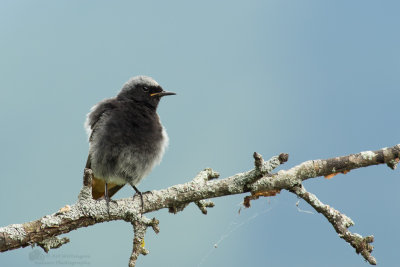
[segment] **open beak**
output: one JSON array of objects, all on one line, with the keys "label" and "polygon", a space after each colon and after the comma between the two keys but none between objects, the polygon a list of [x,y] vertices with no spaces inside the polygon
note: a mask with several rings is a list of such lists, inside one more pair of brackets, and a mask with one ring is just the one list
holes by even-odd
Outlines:
[{"label": "open beak", "polygon": [[151,94],[150,96],[153,97],[158,96],[156,97],[161,97],[169,95],[176,95],[176,93],[172,92],[165,91],[161,91],[161,92]]}]

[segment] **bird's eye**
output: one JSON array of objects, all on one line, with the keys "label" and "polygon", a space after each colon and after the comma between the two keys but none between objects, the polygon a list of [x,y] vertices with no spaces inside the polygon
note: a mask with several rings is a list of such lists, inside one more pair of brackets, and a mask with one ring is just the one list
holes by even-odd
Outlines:
[{"label": "bird's eye", "polygon": [[143,91],[146,92],[150,91],[149,90],[149,88],[147,87],[143,87]]}]

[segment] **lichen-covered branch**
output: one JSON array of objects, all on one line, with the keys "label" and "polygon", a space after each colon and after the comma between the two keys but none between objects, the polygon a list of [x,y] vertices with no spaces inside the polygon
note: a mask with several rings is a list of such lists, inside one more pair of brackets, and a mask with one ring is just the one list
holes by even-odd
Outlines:
[{"label": "lichen-covered branch", "polygon": [[294,193],[303,199],[308,203],[318,212],[324,215],[326,218],[332,225],[341,238],[342,238],[352,246],[355,248],[357,253],[361,253],[364,258],[372,265],[376,265],[376,260],[371,254],[373,247],[370,243],[374,242],[374,237],[372,236],[363,237],[356,233],[351,233],[348,229],[349,227],[354,225],[354,223],[349,217],[333,208],[328,205],[324,204],[313,194],[307,191],[301,184],[297,186],[293,187],[290,191]]},{"label": "lichen-covered branch", "polygon": [[158,227],[159,222],[158,220],[154,218],[151,220],[147,218],[143,217],[136,219],[132,223],[134,230],[133,248],[131,256],[129,262],[129,267],[134,267],[136,263],[137,258],[142,254],[142,255],[146,255],[150,252],[148,250],[144,248],[144,239],[147,228],[151,226],[155,232],[155,233],[159,233],[159,225]]},{"label": "lichen-covered branch", "polygon": [[[144,206],[142,211],[140,198],[128,198],[110,201],[108,205],[105,200],[93,200],[91,194],[91,170],[86,169],[84,175],[84,184],[76,203],[71,206],[67,205],[51,215],[47,215],[37,220],[20,224],[14,224],[0,228],[0,252],[37,244],[47,249],[55,248],[60,246],[68,240],[52,238],[83,227],[107,221],[122,220],[132,223],[135,231],[134,247],[129,266],[134,266],[138,255],[147,253],[143,246],[144,233],[149,225],[157,232],[154,221],[144,218],[143,214],[166,208],[175,213],[182,210],[190,203],[195,203],[205,215],[206,208],[214,205],[206,199],[250,192],[256,198],[260,196],[271,196],[283,189],[293,192],[303,198],[324,215],[323,210],[319,210],[313,205],[318,202],[307,201],[307,195],[312,196],[307,192],[302,194],[301,186],[304,181],[311,178],[334,175],[338,173],[346,173],[351,170],[378,164],[386,164],[394,170],[399,162],[400,144],[389,148],[385,148],[375,151],[369,151],[323,160],[313,160],[302,163],[287,170],[282,170],[276,173],[271,173],[275,168],[288,160],[288,154],[282,154],[265,161],[256,152],[253,156],[255,161],[254,169],[223,179],[216,179],[219,174],[210,169],[206,169],[198,174],[192,181],[164,189],[147,192],[143,194]],[[370,255],[372,238],[368,237],[361,239],[347,230],[348,226],[345,219],[340,229],[344,234],[343,238],[348,242],[373,265],[374,259]],[[334,224],[338,221],[326,218],[337,229]],[[348,232],[354,237],[348,237]]]}]

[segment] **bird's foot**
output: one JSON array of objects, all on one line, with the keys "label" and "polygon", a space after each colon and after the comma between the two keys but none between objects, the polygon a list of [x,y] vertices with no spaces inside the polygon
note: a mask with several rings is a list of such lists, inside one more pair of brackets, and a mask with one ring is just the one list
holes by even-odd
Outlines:
[{"label": "bird's foot", "polygon": [[[137,189],[136,186],[133,186],[134,189],[139,196],[140,196],[141,200],[141,204],[142,214],[144,211],[144,203],[143,196],[142,192]],[[136,194],[133,196],[133,200],[134,198]]]}]

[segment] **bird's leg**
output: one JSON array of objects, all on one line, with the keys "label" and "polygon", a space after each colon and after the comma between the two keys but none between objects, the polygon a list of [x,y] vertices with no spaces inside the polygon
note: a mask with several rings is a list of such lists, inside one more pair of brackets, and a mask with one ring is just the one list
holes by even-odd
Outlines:
[{"label": "bird's leg", "polygon": [[105,186],[105,191],[104,195],[105,193],[105,198],[107,206],[108,209],[109,207],[109,203],[110,199],[108,193],[108,184],[106,181]]},{"label": "bird's leg", "polygon": [[143,196],[142,192],[137,189],[136,186],[132,185],[133,189],[137,192],[136,193],[140,195],[141,201],[142,213],[144,210],[144,203]]}]

